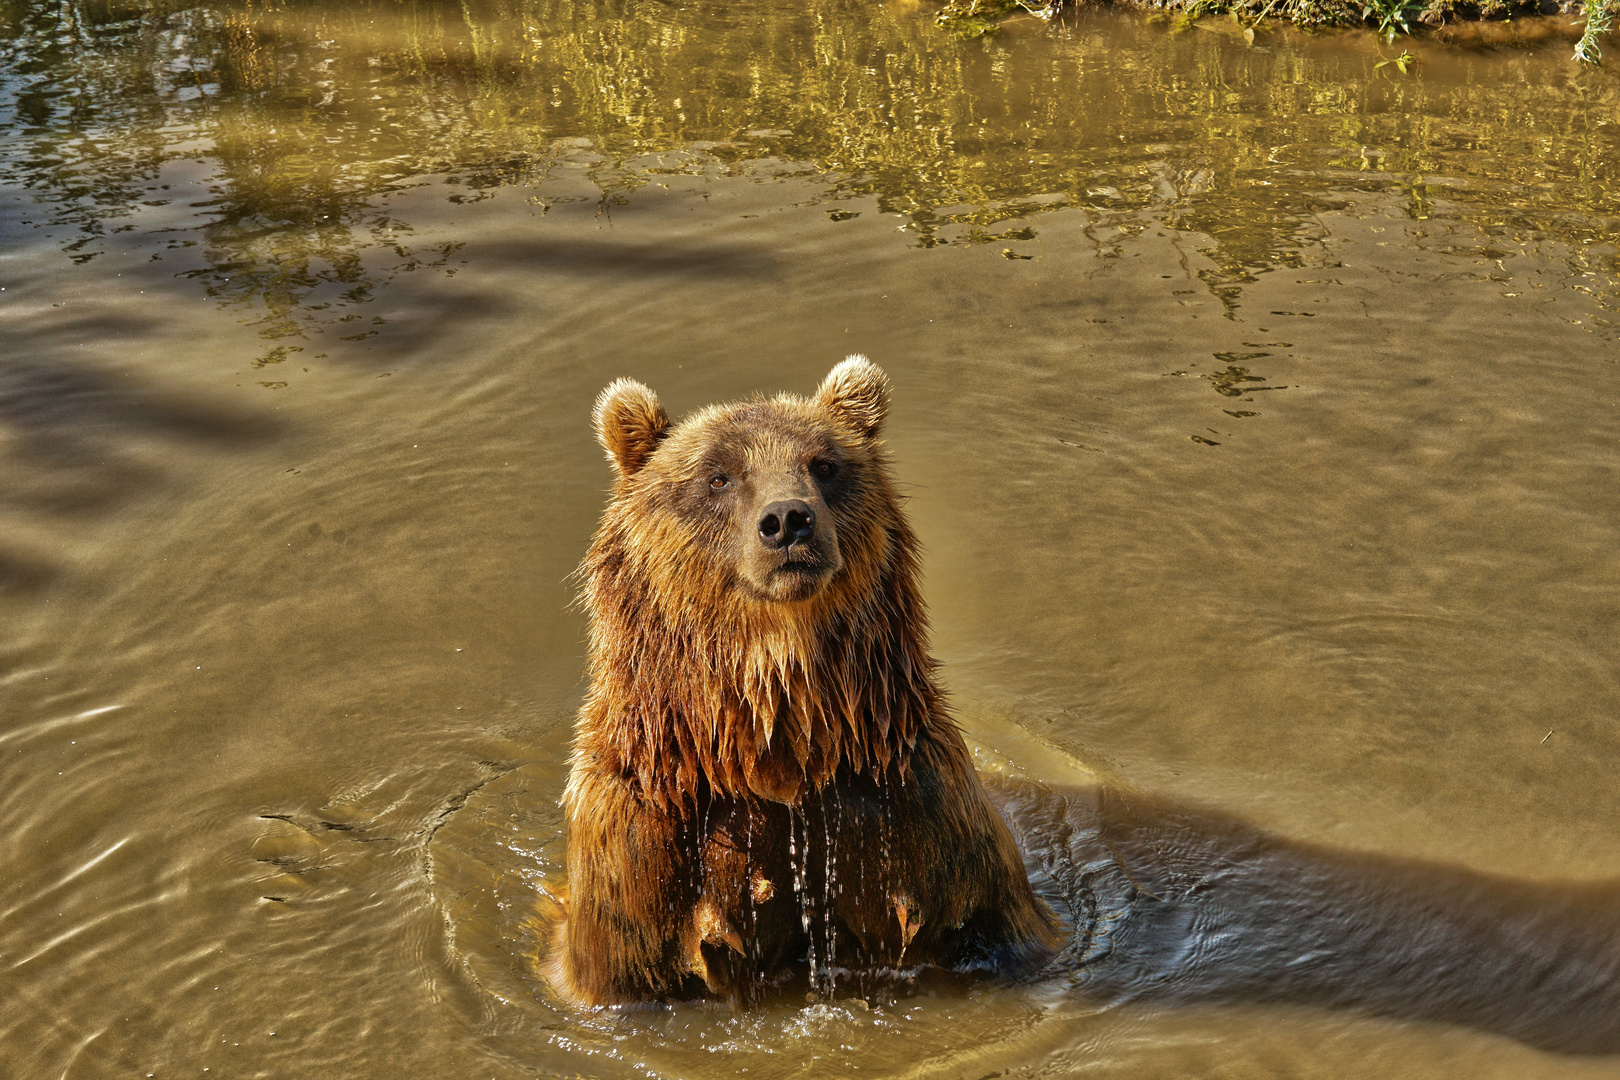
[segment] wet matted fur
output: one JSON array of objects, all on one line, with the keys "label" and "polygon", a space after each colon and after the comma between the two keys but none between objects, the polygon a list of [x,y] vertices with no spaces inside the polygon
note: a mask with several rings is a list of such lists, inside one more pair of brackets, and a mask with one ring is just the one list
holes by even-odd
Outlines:
[{"label": "wet matted fur", "polygon": [[990,804],[936,682],[918,584],[918,544],[902,513],[880,437],[889,397],[886,376],[862,356],[836,366],[811,399],[789,394],[705,408],[673,426],[650,388],[623,378],[603,390],[594,413],[596,431],[617,473],[612,498],[579,573],[590,629],[590,690],[581,711],[565,804],[569,825],[567,910],[544,966],[555,989],[573,1001],[593,1005],[705,996],[751,1001],[805,960],[824,969],[878,970],[925,964],[1017,974],[1039,967],[1059,945],[1053,918],[1031,891],[1013,838]]}]

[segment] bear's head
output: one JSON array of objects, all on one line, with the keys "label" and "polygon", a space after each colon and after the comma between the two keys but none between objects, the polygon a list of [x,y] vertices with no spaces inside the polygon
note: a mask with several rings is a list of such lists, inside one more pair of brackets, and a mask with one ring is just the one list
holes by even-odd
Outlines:
[{"label": "bear's head", "polygon": [[595,430],[618,476],[613,495],[580,573],[583,603],[591,615],[592,685],[582,711],[580,751],[635,779],[642,792],[673,804],[690,802],[699,788],[791,802],[845,766],[874,773],[903,763],[917,731],[940,706],[926,640],[926,619],[917,583],[917,543],[902,513],[880,439],[888,398],[888,379],[865,357],[852,356],[836,366],[810,398],[788,394],[708,407],[673,425],[651,389],[626,378],[609,385],[595,404]]},{"label": "bear's head", "polygon": [[819,596],[851,565],[866,570],[894,513],[878,436],[888,407],[888,382],[881,369],[859,354],[837,365],[810,399],[789,395],[709,407],[673,426],[652,390],[635,380],[620,379],[602,391],[594,411],[595,430],[618,475],[617,504],[635,509],[638,527],[623,534],[630,551],[659,592],[678,594],[682,604],[728,592],[727,602],[797,603]]}]

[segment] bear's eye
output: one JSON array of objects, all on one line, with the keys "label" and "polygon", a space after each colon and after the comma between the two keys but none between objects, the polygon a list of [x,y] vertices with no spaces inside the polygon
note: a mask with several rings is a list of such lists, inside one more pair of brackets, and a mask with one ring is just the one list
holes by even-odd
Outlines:
[{"label": "bear's eye", "polygon": [[730,478],[722,474],[715,474],[709,481],[709,486],[712,491],[721,491],[730,485]]},{"label": "bear's eye", "polygon": [[812,471],[819,480],[829,480],[837,474],[838,466],[835,462],[823,459],[812,462]]}]

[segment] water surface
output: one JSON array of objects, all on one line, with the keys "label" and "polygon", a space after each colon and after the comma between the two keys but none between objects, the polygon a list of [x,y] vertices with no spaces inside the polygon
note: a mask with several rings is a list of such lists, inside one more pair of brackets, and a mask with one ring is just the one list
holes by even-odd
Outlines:
[{"label": "water surface", "polygon": [[[1490,44],[1415,43],[1412,73],[1375,65],[1398,50],[1361,35],[1242,34],[1092,14],[959,43],[914,5],[510,1],[504,3],[0,4],[0,763],[0,1057],[30,1076],[917,1075],[1614,1076],[1620,741],[1620,549],[1619,82],[1570,64],[1556,28],[1504,31]],[[759,390],[808,390],[848,351],[870,354],[895,380],[890,442],[925,552],[936,645],[960,716],[1049,896],[1075,913],[1076,945],[1051,977],[1023,987],[929,985],[896,997],[594,1016],[559,1011],[534,987],[530,953],[560,862],[559,792],[584,651],[569,584],[610,480],[586,421],[596,391],[620,374],[647,380],[676,412]]]}]

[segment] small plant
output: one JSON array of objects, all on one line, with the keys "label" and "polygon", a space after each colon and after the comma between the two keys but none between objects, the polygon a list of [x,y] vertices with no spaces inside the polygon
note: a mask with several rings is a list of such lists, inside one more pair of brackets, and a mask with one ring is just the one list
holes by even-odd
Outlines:
[{"label": "small plant", "polygon": [[1378,23],[1378,33],[1388,41],[1392,40],[1398,30],[1410,36],[1412,32],[1408,20],[1422,11],[1422,5],[1411,0],[1366,0],[1362,15],[1363,20],[1376,19]]},{"label": "small plant", "polygon": [[1187,7],[1183,9],[1177,21],[1177,30],[1184,30],[1190,28],[1192,24],[1205,15],[1218,14],[1227,9],[1221,0],[1194,0]]},{"label": "small plant", "polygon": [[1576,44],[1574,55],[1576,60],[1584,64],[1597,65],[1601,64],[1601,54],[1597,42],[1598,38],[1609,33],[1613,26],[1614,12],[1604,0],[1584,0],[1584,16],[1585,28],[1581,38]]},{"label": "small plant", "polygon": [[1409,67],[1415,65],[1417,61],[1415,56],[1408,51],[1404,51],[1399,56],[1382,59],[1374,64],[1375,70],[1391,64],[1395,65],[1402,74],[1408,73]]}]

